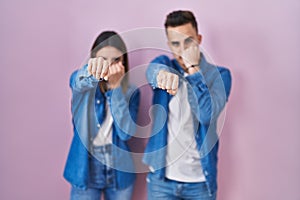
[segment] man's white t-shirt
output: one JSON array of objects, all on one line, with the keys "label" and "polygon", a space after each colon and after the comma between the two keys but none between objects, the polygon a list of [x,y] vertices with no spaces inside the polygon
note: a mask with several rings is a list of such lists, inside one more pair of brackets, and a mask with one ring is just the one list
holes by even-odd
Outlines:
[{"label": "man's white t-shirt", "polygon": [[190,105],[188,101],[187,84],[184,80],[178,89],[177,93],[172,98],[169,103],[168,126],[168,143],[167,147],[166,168],[166,177],[172,180],[183,182],[202,182],[206,180],[201,166],[200,159],[200,155],[197,149],[197,145],[194,134],[195,133],[192,112]]}]

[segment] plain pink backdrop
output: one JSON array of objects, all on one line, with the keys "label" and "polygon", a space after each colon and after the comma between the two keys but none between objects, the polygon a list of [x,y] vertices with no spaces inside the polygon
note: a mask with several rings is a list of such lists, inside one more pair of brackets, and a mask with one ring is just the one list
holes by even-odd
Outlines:
[{"label": "plain pink backdrop", "polygon": [[[300,66],[300,29],[299,25],[300,11],[300,1],[296,0],[281,1],[277,0],[255,0],[249,1],[233,0],[215,1],[211,0],[167,1],[142,1],[138,0],[126,1],[82,1],[76,0],[72,1],[2,0],[0,4],[0,61],[1,71],[0,76],[1,108],[0,121],[0,200],[68,199],[69,185],[62,177],[63,170],[72,135],[70,108],[70,90],[68,86],[69,75],[75,69],[79,67],[88,54],[89,49],[97,34],[104,30],[111,29],[121,32],[144,27],[162,27],[166,14],[175,9],[189,9],[194,12],[200,25],[200,31],[203,35],[203,46],[218,64],[230,67],[233,77],[233,87],[226,115],[226,121],[221,138],[219,170],[219,200],[259,200],[274,199],[300,200],[300,137],[299,130],[300,108],[299,104]],[[141,124],[149,122],[147,108],[150,102],[146,86],[142,91],[142,103],[139,115]],[[134,194],[135,200],[146,199],[145,174],[139,174]],[[149,62],[154,52],[138,56],[132,55],[131,60],[132,66]],[[144,147],[143,141],[132,141],[138,151]]]}]

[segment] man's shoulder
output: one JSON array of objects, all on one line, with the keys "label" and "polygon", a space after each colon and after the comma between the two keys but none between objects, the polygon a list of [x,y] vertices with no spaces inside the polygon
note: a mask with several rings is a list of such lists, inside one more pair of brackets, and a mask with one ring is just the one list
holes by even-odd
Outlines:
[{"label": "man's shoulder", "polygon": [[219,66],[217,67],[222,79],[225,86],[226,92],[227,92],[227,96],[228,98],[231,88],[232,80],[232,76],[230,70],[227,68],[223,66]]},{"label": "man's shoulder", "polygon": [[205,66],[202,72],[207,76],[205,77],[210,77],[211,80],[215,80],[216,78],[221,77],[223,80],[224,81],[228,83],[228,84],[231,83],[231,73],[229,69],[227,67],[214,64],[206,62],[205,65]]},{"label": "man's shoulder", "polygon": [[217,66],[218,71],[222,74],[226,74],[230,75],[230,71],[227,67],[221,66]]}]

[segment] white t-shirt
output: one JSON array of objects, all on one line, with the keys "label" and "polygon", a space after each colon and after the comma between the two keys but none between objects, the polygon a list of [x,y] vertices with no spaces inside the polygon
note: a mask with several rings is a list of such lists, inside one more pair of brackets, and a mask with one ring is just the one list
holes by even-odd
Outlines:
[{"label": "white t-shirt", "polygon": [[167,147],[166,168],[166,177],[173,180],[184,182],[201,182],[205,181],[205,176],[204,176],[200,161],[200,156],[198,151],[196,142],[194,134],[194,126],[192,112],[191,108],[188,101],[187,87],[187,83],[183,81],[178,90],[177,94],[173,97],[169,103],[168,126],[168,143]]},{"label": "white t-shirt", "polygon": [[94,146],[102,146],[108,144],[112,144],[112,129],[113,119],[108,104],[106,104],[106,116],[101,126],[99,124],[99,130],[97,136],[94,138],[93,143]]}]

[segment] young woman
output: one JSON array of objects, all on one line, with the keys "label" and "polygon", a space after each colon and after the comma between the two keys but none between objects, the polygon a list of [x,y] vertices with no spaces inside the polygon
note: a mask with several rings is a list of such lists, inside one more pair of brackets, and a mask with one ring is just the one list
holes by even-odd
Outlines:
[{"label": "young woman", "polygon": [[72,73],[70,80],[70,86],[72,90],[72,119],[74,134],[70,150],[65,167],[64,176],[71,185],[71,200],[81,199],[99,200],[103,193],[105,199],[122,200],[131,199],[135,176],[133,163],[128,146],[126,142],[135,132],[136,128],[136,119],[139,103],[139,90],[129,84],[126,72],[128,71],[128,58],[125,44],[121,38],[116,32],[111,31],[101,32],[94,43],[91,50],[91,55],[87,65],[80,69]]}]

